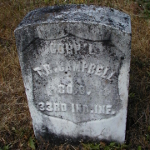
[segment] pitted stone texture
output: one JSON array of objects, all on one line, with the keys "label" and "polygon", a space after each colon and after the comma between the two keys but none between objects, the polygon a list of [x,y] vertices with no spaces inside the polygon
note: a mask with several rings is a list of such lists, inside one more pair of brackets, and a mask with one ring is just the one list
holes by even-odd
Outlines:
[{"label": "pitted stone texture", "polygon": [[50,22],[48,23],[59,22],[85,22],[95,23],[97,24],[98,23],[113,26],[111,27],[117,28],[121,30],[125,31],[129,33],[131,32],[130,21],[130,17],[126,14],[117,10],[105,7],[100,7],[92,5],[91,6],[81,5],[65,5],[63,6],[56,6],[38,9],[34,10],[27,14],[25,18],[23,20],[18,27],[25,26],[32,24],[36,24],[45,23]]},{"label": "pitted stone texture", "polygon": [[103,7],[80,5],[69,5],[65,6],[57,6],[38,9],[31,12],[27,15],[16,29],[15,32],[16,40],[25,88],[31,115],[33,122],[34,131],[37,138],[43,137],[49,140],[54,141],[61,138],[62,140],[72,142],[71,140],[75,141],[86,140],[99,140],[104,139],[110,141],[114,141],[123,142],[125,138],[126,119],[127,109],[129,76],[130,62],[131,30],[130,17],[126,14],[113,9]]}]

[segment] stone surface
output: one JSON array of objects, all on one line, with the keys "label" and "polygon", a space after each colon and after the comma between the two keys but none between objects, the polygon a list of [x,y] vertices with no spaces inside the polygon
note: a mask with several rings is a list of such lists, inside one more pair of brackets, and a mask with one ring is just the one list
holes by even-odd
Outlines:
[{"label": "stone surface", "polygon": [[110,8],[81,5],[68,5],[66,6],[59,6],[43,8],[35,10],[27,14],[15,31],[16,42],[18,51],[21,68],[29,107],[33,123],[34,133],[39,140],[42,137],[56,143],[65,141],[72,142],[77,142],[81,140],[90,140],[95,141],[104,139],[110,141],[124,142],[125,136],[127,110],[128,96],[129,74],[130,64],[131,42],[131,30],[130,17],[124,13]]}]

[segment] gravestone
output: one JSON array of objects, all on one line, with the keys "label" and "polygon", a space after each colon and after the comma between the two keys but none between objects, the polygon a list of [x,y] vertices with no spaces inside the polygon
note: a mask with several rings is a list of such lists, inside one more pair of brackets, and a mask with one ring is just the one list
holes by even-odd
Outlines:
[{"label": "gravestone", "polygon": [[129,73],[130,65],[131,43],[131,28],[130,17],[124,13],[114,9],[104,7],[80,5],[67,5],[65,6],[57,6],[42,8],[29,12],[20,24],[15,31],[16,42],[18,51],[20,64],[30,111],[35,135],[38,139],[43,138],[52,142],[77,142],[83,140],[93,141],[106,140],[111,141],[124,142],[125,138],[128,97]]}]

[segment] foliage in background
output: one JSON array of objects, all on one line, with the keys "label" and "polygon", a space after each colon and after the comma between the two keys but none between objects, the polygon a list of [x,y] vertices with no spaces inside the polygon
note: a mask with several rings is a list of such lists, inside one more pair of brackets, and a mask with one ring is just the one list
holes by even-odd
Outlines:
[{"label": "foliage in background", "polygon": [[141,9],[140,8],[141,11],[144,15],[144,17],[149,18],[150,18],[150,0],[136,0],[136,1],[140,7]]},{"label": "foliage in background", "polygon": [[[0,0],[0,70],[0,150],[5,150],[9,149],[16,150],[16,149],[27,150],[35,149],[44,150],[48,149],[51,150],[79,150],[106,149],[104,150],[111,149],[139,149],[137,150],[146,149],[150,149],[150,79],[150,11],[150,0]],[[14,30],[26,14],[30,11],[37,8],[51,5],[62,4],[73,4],[71,3],[82,4],[80,3],[91,4],[113,7],[114,8],[122,11],[129,14],[131,16],[132,26],[132,45],[131,64],[130,79],[129,96],[128,113],[127,122],[126,141],[126,145],[120,145],[116,143],[108,143],[100,141],[99,143],[81,143],[75,146],[65,143],[59,146],[56,146],[51,143],[46,143],[42,142],[40,143],[35,139],[32,127],[31,119],[28,107],[22,79],[15,42],[14,34]]]}]

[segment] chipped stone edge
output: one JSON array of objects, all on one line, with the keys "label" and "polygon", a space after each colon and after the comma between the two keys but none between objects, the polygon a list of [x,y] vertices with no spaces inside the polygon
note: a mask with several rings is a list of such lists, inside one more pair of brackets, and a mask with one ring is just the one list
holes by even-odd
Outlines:
[{"label": "chipped stone edge", "polygon": [[[122,66],[120,70],[120,73],[118,78],[119,82],[118,86],[119,90],[120,97],[122,101],[123,105],[123,107],[120,111],[116,116],[112,118],[94,121],[92,121],[84,123],[80,123],[76,124],[70,121],[64,120],[58,118],[47,116],[38,111],[34,105],[33,98],[32,74],[30,71],[30,75],[26,76],[23,76],[24,84],[26,93],[28,100],[28,104],[30,111],[31,116],[34,129],[35,135],[38,136],[36,132],[35,131],[42,126],[42,125],[44,121],[48,128],[50,125],[52,126],[48,129],[54,131],[56,135],[63,134],[67,136],[69,135],[70,136],[77,137],[78,135],[74,133],[78,133],[80,131],[84,131],[84,128],[90,128],[94,129],[95,132],[93,132],[94,134],[89,133],[85,132],[81,134],[87,136],[89,136],[94,138],[103,139],[107,139],[111,141],[116,141],[120,143],[123,143],[125,139],[126,121],[127,114],[128,96],[129,79],[130,61],[131,49],[127,49],[123,51],[129,50],[126,54],[126,58],[127,57]],[[20,51],[19,55],[20,65],[22,70],[22,74],[24,74],[23,64],[21,64],[22,60],[22,55]],[[129,33],[125,32],[125,33],[129,35],[130,41],[131,39],[131,33]],[[118,31],[121,33],[119,34],[124,33],[124,31]],[[100,127],[105,125],[105,128]],[[110,25],[109,28],[113,28]],[[113,29],[118,30],[118,28]],[[117,134],[116,131],[116,127],[117,129]],[[17,27],[17,29],[15,31],[19,29]],[[68,125],[66,128],[66,124]],[[111,124],[111,128],[110,130],[110,126]],[[106,137],[106,133],[107,131],[107,135]],[[22,26],[20,29],[23,28]],[[81,126],[81,128],[78,127]]]},{"label": "chipped stone edge", "polygon": [[[62,22],[60,23],[67,22],[75,23],[78,22],[89,23],[89,21],[77,21],[73,20],[61,21],[50,21],[49,19],[46,21],[37,22],[30,24],[32,23],[26,23],[28,24],[23,23],[21,26],[19,23],[18,27],[13,31],[15,32],[20,29],[31,25],[33,26],[34,25],[40,25],[42,22],[42,24],[51,23],[58,23]],[[77,6],[75,7],[82,6],[83,8],[86,7],[99,7],[95,5],[77,4],[79,5],[73,4],[71,5],[57,5],[60,7],[68,7]],[[124,12],[117,10],[113,8],[108,7],[104,7],[98,6],[105,9],[111,9],[118,12],[123,14],[127,16],[131,20],[130,16]],[[45,8],[39,8],[34,10],[33,10],[28,13],[27,14],[24,18],[23,21],[25,18],[25,17],[34,12],[44,9]],[[128,33],[131,33],[131,22],[129,22],[129,27],[128,31],[124,30],[121,31]],[[102,23],[98,23],[90,21],[91,24],[96,24],[105,25]],[[116,27],[112,27],[112,26],[107,24],[106,26],[111,26],[109,27],[116,29],[120,29]],[[58,6],[50,6],[48,7],[44,7],[47,8],[51,8],[51,9],[56,7]]]}]

